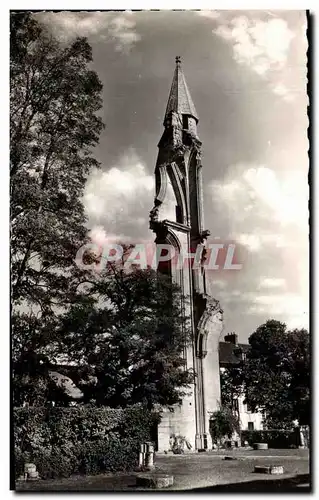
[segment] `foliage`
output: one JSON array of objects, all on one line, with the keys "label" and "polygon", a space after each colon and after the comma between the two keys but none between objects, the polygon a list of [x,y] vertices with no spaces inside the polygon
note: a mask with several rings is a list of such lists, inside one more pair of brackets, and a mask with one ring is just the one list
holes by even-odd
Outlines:
[{"label": "foliage", "polygon": [[221,444],[221,442],[225,437],[231,438],[234,432],[239,432],[240,428],[238,417],[228,408],[222,407],[220,409],[212,413],[210,420],[210,431],[213,443]]},{"label": "foliage", "polygon": [[[68,477],[74,473],[76,473],[78,469],[78,456],[74,453],[68,456],[62,454],[58,448],[54,447],[49,451],[42,448],[32,453],[24,452],[19,449],[15,449],[15,475],[18,477],[23,474],[24,468],[24,464],[28,462],[35,463],[41,479],[51,479],[64,477]],[[30,461],[30,456],[34,458]]]},{"label": "foliage", "polygon": [[102,126],[100,116],[102,86],[96,73],[91,70],[92,52],[86,39],[78,38],[69,45],[62,45],[28,13],[11,13],[11,109],[11,239],[13,391],[15,405],[43,405],[53,399],[61,405],[67,405],[70,399],[52,387],[48,373],[63,359],[81,367],[75,376],[84,394],[84,402],[93,401],[98,405],[125,406],[138,402],[146,403],[150,408],[157,404],[172,405],[181,399],[194,377],[185,367],[183,351],[188,340],[188,329],[182,319],[179,293],[167,280],[157,278],[155,272],[110,268],[99,274],[79,268],[74,261],[77,251],[86,241],[86,233],[84,209],[81,201],[87,176],[98,164],[92,155],[92,148],[97,144]]},{"label": "foliage", "polygon": [[251,447],[255,443],[267,443],[269,448],[285,449],[289,448],[296,447],[300,444],[299,442],[298,435],[296,431],[284,430],[242,430],[241,433],[241,437],[242,443],[247,440]]},{"label": "foliage", "polygon": [[150,412],[139,406],[124,409],[96,408],[83,406],[71,408],[40,408],[18,408],[14,410],[14,426],[15,472],[18,477],[23,471],[23,466],[25,461],[34,462],[42,478],[68,476],[73,473],[82,473],[93,474],[105,471],[132,469],[137,463],[140,443],[151,439],[151,428],[158,419],[158,415]]},{"label": "foliage", "polygon": [[44,395],[43,388],[47,382],[47,363],[60,353],[62,340],[58,335],[59,313],[66,310],[71,302],[85,300],[77,287],[84,274],[74,263],[76,252],[86,240],[85,214],[81,199],[88,173],[99,164],[92,155],[92,149],[97,143],[103,125],[98,113],[102,105],[101,96],[102,86],[96,73],[90,69],[92,50],[85,38],[77,38],[68,46],[62,45],[37,22],[32,14],[25,12],[12,13],[10,21],[10,110],[11,268],[12,326],[14,389],[15,403],[19,405],[25,401],[41,403]]},{"label": "foliage", "polygon": [[138,448],[136,439],[123,437],[120,441],[117,437],[111,437],[107,440],[101,440],[88,444],[83,444],[79,449],[79,472],[85,474],[97,474],[103,471],[125,471],[134,469],[137,465]]},{"label": "foliage", "polygon": [[239,417],[238,412],[238,404],[236,407],[235,403],[243,393],[244,376],[243,375],[243,364],[242,362],[237,366],[233,366],[221,369],[220,372],[221,401],[222,406],[229,409],[233,413]]},{"label": "foliage", "polygon": [[305,329],[288,331],[285,324],[274,320],[269,320],[258,328],[248,339],[251,347],[247,354],[244,372],[246,395],[246,399],[253,411],[258,410],[264,412],[266,416],[266,423],[269,428],[292,428],[294,420],[298,420],[301,425],[307,425],[310,421],[310,342],[308,333]]},{"label": "foliage", "polygon": [[[143,403],[150,409],[156,405],[169,406],[179,402],[193,381],[193,373],[185,367],[184,348],[191,339],[186,318],[182,315],[180,290],[166,275],[159,275],[153,270],[133,269],[129,272],[122,268],[109,267],[92,288],[91,293],[98,295],[102,308],[92,307],[89,303],[86,309],[74,303],[69,313],[65,315],[63,326],[64,343],[68,348],[68,356],[75,363],[81,362],[83,367],[78,385],[84,393],[84,401],[93,401],[98,405],[104,405],[115,407]],[[82,383],[90,377],[91,383]]]},{"label": "foliage", "polygon": [[103,124],[97,114],[102,105],[101,96],[102,86],[95,72],[88,68],[92,58],[91,49],[85,38],[78,38],[69,46],[63,47],[38,24],[30,14],[12,13],[11,18],[11,38],[12,42],[10,58],[11,67],[10,122],[11,139],[10,146],[11,180],[12,262],[12,295],[14,303],[19,303],[22,299],[31,303],[36,303],[46,312],[52,309],[53,304],[60,306],[64,304],[72,279],[71,269],[75,269],[74,260],[77,251],[85,240],[86,234],[84,210],[81,200],[86,179],[92,168],[98,166],[90,151],[97,142]]}]

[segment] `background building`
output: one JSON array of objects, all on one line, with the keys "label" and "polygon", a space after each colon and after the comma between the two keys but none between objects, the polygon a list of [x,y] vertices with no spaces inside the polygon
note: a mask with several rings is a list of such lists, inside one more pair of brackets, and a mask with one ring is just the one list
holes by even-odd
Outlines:
[{"label": "background building", "polygon": [[[238,334],[232,333],[225,336],[223,341],[219,343],[219,365],[221,374],[228,369],[238,366],[244,361],[245,363],[246,355],[250,347],[249,344],[238,343]],[[245,397],[244,395],[235,396],[232,403],[232,407],[239,417],[241,430],[263,430],[263,418],[261,412],[253,412],[249,411],[249,405],[244,403]],[[222,399],[222,392],[221,397]]]}]

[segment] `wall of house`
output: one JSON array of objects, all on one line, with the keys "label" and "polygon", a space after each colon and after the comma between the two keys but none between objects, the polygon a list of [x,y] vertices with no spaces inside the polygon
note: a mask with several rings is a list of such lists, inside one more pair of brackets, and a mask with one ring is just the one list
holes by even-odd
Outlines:
[{"label": "wall of house", "polygon": [[253,424],[253,430],[263,430],[262,414],[259,412],[253,413],[248,411],[247,406],[243,401],[244,401],[244,396],[241,396],[238,401],[238,403],[240,423],[241,430],[247,430],[251,428],[249,424]]}]

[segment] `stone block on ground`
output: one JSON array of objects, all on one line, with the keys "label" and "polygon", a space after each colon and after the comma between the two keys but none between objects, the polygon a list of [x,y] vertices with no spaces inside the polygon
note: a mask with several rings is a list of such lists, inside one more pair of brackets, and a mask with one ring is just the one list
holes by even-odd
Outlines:
[{"label": "stone block on ground", "polygon": [[253,446],[254,450],[267,450],[268,448],[268,443],[254,443]]},{"label": "stone block on ground", "polygon": [[33,479],[31,480],[39,479],[39,472],[37,471],[30,471],[32,472],[28,472],[28,479]]},{"label": "stone block on ground", "polygon": [[283,466],[256,466],[254,467],[254,471],[255,473],[274,474],[282,474],[284,473],[284,469]]},{"label": "stone block on ground", "polygon": [[136,486],[144,487],[153,489],[157,489],[166,488],[173,485],[174,480],[173,476],[168,474],[154,473],[140,473],[142,474],[137,474],[136,479]]},{"label": "stone block on ground", "polygon": [[25,473],[36,472],[36,465],[31,463],[25,463],[24,468]]}]

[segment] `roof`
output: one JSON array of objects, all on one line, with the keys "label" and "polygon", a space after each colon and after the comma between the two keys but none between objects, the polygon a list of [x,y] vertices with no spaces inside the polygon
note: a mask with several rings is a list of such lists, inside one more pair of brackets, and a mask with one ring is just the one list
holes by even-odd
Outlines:
[{"label": "roof", "polygon": [[250,344],[245,344],[237,343],[239,344],[234,344],[230,342],[219,342],[219,363],[221,366],[226,365],[238,365],[241,361],[241,352],[246,353],[250,348]]},{"label": "roof", "polygon": [[180,58],[176,56],[176,66],[167,106],[165,114],[165,118],[173,111],[181,114],[185,114],[193,116],[198,122],[198,116],[193,102],[185,80],[185,78],[181,66]]}]

